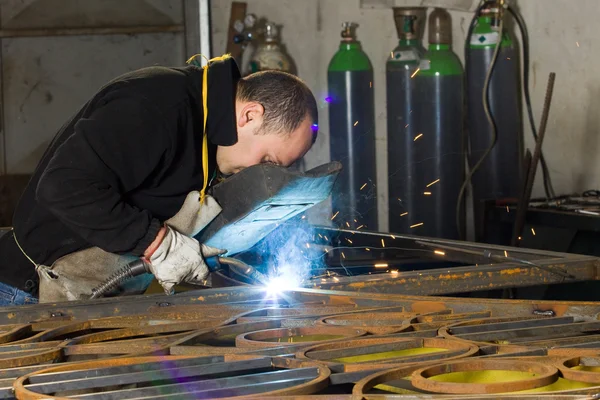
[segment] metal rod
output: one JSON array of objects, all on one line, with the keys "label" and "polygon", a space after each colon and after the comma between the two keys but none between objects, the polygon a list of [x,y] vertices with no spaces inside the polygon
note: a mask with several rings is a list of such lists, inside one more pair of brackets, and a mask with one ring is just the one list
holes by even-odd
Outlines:
[{"label": "metal rod", "polygon": [[541,154],[543,141],[545,136],[548,118],[553,94],[553,90],[556,74],[553,72],[549,74],[545,99],[541,121],[535,148],[531,161],[526,181],[524,192],[518,205],[513,234],[513,241],[520,236],[524,226],[527,211],[529,204],[534,183],[538,164]]}]

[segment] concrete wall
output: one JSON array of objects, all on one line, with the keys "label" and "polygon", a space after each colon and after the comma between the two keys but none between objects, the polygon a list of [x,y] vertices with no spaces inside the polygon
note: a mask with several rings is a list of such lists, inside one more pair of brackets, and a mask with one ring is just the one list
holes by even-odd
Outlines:
[{"label": "concrete wall", "polygon": [[[592,32],[597,23],[598,0],[522,0],[519,7],[529,27],[532,55],[532,98],[536,119],[540,117],[548,73],[552,71],[557,73],[554,99],[544,149],[557,193],[580,191],[600,186],[600,158],[595,155],[600,149],[598,130],[600,126],[600,79],[596,67],[600,61],[600,54],[594,50],[595,36]],[[320,108],[320,138],[306,158],[308,167],[329,161],[327,107],[323,100],[326,94],[326,69],[331,57],[338,48],[341,21],[359,22],[358,35],[374,66],[376,114],[378,186],[380,229],[387,229],[387,184],[385,64],[388,55],[398,42],[391,10],[360,9],[358,0],[247,0],[248,11],[283,24],[282,40],[298,67],[298,73],[310,86],[318,97]],[[230,1],[213,1],[213,48],[215,53],[225,49],[226,31]],[[464,41],[471,14],[452,11],[455,50],[462,59]],[[541,174],[539,170],[534,195],[542,195]],[[530,130],[526,127],[525,132],[526,146],[533,148]]]},{"label": "concrete wall", "polygon": [[[153,64],[176,65],[185,61],[183,34],[132,35],[2,39],[2,54],[4,109],[9,173],[27,173],[32,171],[49,141],[60,126],[105,81],[125,71]],[[595,67],[600,63],[600,53],[594,51],[595,36],[592,31],[597,24],[598,0],[522,0],[520,6],[529,27],[532,44],[532,95],[536,117],[540,116],[547,75],[551,70],[557,73],[555,96],[544,149],[551,170],[555,188],[560,193],[578,191],[599,186],[600,168],[598,133],[599,124],[600,78]],[[247,0],[249,11],[283,24],[282,39],[297,66],[299,75],[309,84],[319,99],[321,135],[306,159],[307,168],[329,161],[327,106],[323,99],[326,95],[326,68],[339,43],[341,21],[359,22],[358,35],[374,66],[375,79],[378,182],[380,209],[380,228],[387,228],[387,177],[385,83],[384,65],[389,51],[395,47],[397,40],[391,10],[360,9],[358,0]],[[2,2],[2,26],[13,28],[71,25],[129,25],[137,23],[182,23],[181,1],[175,0],[10,0]],[[224,52],[231,0],[212,0],[213,54]],[[453,11],[455,51],[462,57],[464,36],[471,15]],[[35,12],[22,12],[35,3],[43,7]],[[534,195],[542,194],[539,173]],[[526,126],[526,144],[532,148],[531,134]],[[326,209],[319,215],[326,216],[330,211]]]},{"label": "concrete wall", "polygon": [[[82,106],[96,90],[109,80],[127,71],[151,65],[182,65],[185,61],[183,33],[153,33],[136,35],[102,35],[2,38],[2,67],[6,153],[7,172],[11,174],[31,173],[48,144],[62,124]],[[59,27],[111,27],[143,25],[175,25],[184,23],[181,0],[107,0],[90,2],[85,0],[10,0],[2,3],[2,13],[1,24],[3,29],[29,29]]]}]

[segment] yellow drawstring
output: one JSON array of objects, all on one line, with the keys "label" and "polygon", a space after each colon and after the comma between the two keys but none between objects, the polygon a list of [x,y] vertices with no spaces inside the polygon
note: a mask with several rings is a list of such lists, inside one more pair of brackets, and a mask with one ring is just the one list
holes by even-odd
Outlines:
[{"label": "yellow drawstring", "polygon": [[203,102],[204,125],[203,130],[202,156],[203,178],[203,186],[199,196],[201,205],[204,201],[208,184],[208,177],[209,173],[208,168],[208,143],[206,126],[208,114],[208,68],[213,61],[223,61],[228,59],[232,56],[229,53],[222,56],[213,58],[209,60],[204,56],[200,54],[196,54],[187,60],[187,64],[193,64],[198,66],[202,65],[196,60],[196,57],[200,56],[207,60],[207,64],[203,68],[202,98]]}]

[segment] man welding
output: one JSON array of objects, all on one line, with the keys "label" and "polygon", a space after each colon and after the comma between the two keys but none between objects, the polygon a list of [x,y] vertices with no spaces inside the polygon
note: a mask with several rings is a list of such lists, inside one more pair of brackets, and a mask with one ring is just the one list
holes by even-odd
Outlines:
[{"label": "man welding", "polygon": [[152,273],[168,293],[177,282],[201,282],[209,274],[205,259],[224,252],[201,244],[193,237],[220,212],[220,207],[205,191],[219,174],[226,176],[260,163],[272,163],[286,167],[303,157],[314,143],[318,121],[316,101],[309,88],[296,76],[276,71],[266,71],[242,78],[234,59],[224,56],[211,60],[206,68],[190,65],[180,68],[152,67],[128,73],[108,83],[71,119],[61,128],[40,161],[16,209],[12,232],[0,238],[0,306],[29,304],[41,302],[89,298],[91,288],[108,277],[122,264],[135,257],[144,257]]}]

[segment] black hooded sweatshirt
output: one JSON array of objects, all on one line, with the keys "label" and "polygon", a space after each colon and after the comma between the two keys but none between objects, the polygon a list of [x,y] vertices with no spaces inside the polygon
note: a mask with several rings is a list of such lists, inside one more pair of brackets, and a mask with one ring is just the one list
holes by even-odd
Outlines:
[{"label": "black hooded sweatshirt", "polygon": [[[203,68],[189,66],[180,68],[152,67],[128,73],[108,83],[72,118],[61,128],[44,154],[20,200],[13,218],[13,231],[0,238],[0,281],[36,295],[38,278],[34,266],[17,247],[15,236],[24,251],[35,263],[49,266],[62,256],[95,246],[111,253],[141,255],[155,238],[162,223],[178,212],[188,192],[201,189],[203,185],[202,144],[204,125],[202,95]],[[234,145],[237,141],[235,109],[235,95],[240,73],[232,58],[211,63],[208,74],[208,111],[207,128],[209,148],[209,178],[216,173],[216,147]]]}]

